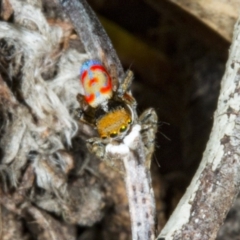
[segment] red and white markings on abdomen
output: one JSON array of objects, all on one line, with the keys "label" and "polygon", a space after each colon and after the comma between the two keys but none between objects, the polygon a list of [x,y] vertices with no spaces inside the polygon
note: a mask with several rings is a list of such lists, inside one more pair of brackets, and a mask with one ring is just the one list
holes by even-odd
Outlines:
[{"label": "red and white markings on abdomen", "polygon": [[84,94],[86,102],[92,107],[94,108],[98,106],[112,97],[113,92],[112,91],[112,83],[111,78],[108,73],[106,69],[99,60],[88,60],[83,63],[83,64],[81,68],[80,75],[80,80],[84,90]]}]

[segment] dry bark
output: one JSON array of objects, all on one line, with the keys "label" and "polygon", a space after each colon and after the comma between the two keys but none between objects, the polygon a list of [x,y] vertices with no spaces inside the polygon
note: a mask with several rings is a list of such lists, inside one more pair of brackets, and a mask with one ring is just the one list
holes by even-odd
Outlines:
[{"label": "dry bark", "polygon": [[239,191],[240,175],[239,141],[240,119],[240,97],[239,93],[240,77],[240,66],[239,62],[240,56],[240,20],[239,18],[235,26],[233,39],[228,61],[226,66],[226,70],[221,85],[221,90],[218,102],[218,106],[214,116],[214,123],[210,137],[200,165],[190,185],[167,223],[158,237],[158,240],[182,239],[207,240],[216,238],[219,229],[223,222]]}]

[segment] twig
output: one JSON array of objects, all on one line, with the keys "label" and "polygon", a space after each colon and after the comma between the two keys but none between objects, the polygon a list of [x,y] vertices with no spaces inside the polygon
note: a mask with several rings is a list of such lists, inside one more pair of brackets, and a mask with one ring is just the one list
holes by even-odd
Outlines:
[{"label": "twig", "polygon": [[85,0],[78,1],[76,0],[59,0],[64,10],[68,15],[76,31],[81,38],[83,44],[87,53],[100,59],[103,59],[108,62],[104,65],[114,65],[117,67],[117,71],[118,79],[123,79],[124,73],[121,63],[111,42],[109,38],[101,24],[93,11]]},{"label": "twig", "polygon": [[[131,132],[123,139],[122,143],[115,143],[117,142],[107,144],[106,151],[107,158],[111,159],[112,161],[117,159],[124,163],[126,172],[125,177],[126,188],[128,197],[130,211],[130,215],[132,227],[132,240],[150,240],[154,239],[155,235],[154,231],[155,227],[155,205],[154,196],[151,183],[151,179],[148,167],[149,166],[148,161],[140,132],[142,126],[136,124],[132,128]],[[113,48],[111,42],[105,32],[94,13],[84,0],[79,1],[75,0],[59,0],[62,5],[63,9],[69,16],[78,34],[82,41],[86,51],[91,58],[97,58],[104,62],[111,69],[111,65],[115,65],[117,73],[118,83],[122,82],[124,74],[123,69],[114,49]],[[155,139],[155,133],[153,137]],[[148,152],[147,155],[151,155]]]},{"label": "twig", "polygon": [[129,135],[125,137],[122,144],[116,145],[108,144],[106,148],[106,152],[111,156],[118,159],[123,161],[126,173],[125,174],[125,179],[126,189],[128,197],[130,214],[131,219],[132,237],[133,240],[150,240],[154,239],[155,233],[155,203],[150,174],[149,169],[146,168],[146,158],[142,141],[140,133],[141,125],[135,125]]},{"label": "twig", "polygon": [[239,19],[235,26],[234,35],[229,57],[221,86],[221,90],[218,102],[218,106],[214,116],[214,122],[210,138],[203,156],[201,164],[184,196],[183,196],[174,212],[158,237],[158,240],[182,239],[207,240],[215,239],[218,231],[223,222],[239,191],[240,183],[239,179],[240,173],[240,151],[239,147],[240,143],[240,96],[239,92],[240,78],[240,19]]}]

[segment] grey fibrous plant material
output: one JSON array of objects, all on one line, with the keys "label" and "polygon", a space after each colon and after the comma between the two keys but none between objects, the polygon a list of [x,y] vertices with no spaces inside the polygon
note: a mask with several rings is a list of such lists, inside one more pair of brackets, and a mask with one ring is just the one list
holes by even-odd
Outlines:
[{"label": "grey fibrous plant material", "polygon": [[[125,173],[124,175],[129,202],[129,206],[132,228],[132,239],[137,240],[141,240],[154,239],[155,235],[155,204],[153,191],[151,183],[150,166],[151,157],[154,149],[154,143],[157,126],[157,117],[153,109],[148,110],[142,114],[139,119],[136,113],[136,104],[132,104],[131,107],[135,115],[134,123],[128,135],[119,142],[114,141],[106,142],[98,138],[90,139],[88,143],[89,148],[98,156],[102,157],[103,160],[118,161],[123,161],[125,168]],[[68,14],[81,40],[90,59],[100,59],[110,72],[113,64],[116,70],[116,77],[117,83],[120,89],[124,89],[121,84],[125,82],[123,69],[114,49],[109,39],[95,15],[85,0],[78,1],[72,0],[60,0],[64,11]],[[120,96],[126,91],[122,90],[118,92]]]},{"label": "grey fibrous plant material", "polygon": [[[57,229],[62,228],[71,229],[77,224],[83,226],[91,226],[102,219],[105,205],[104,195],[101,185],[92,174],[83,174],[79,172],[84,162],[89,159],[90,155],[87,151],[83,139],[86,135],[91,136],[93,130],[86,127],[87,131],[81,129],[77,123],[71,110],[79,107],[75,96],[82,91],[79,81],[79,67],[86,57],[84,53],[77,51],[71,47],[64,49],[64,39],[69,37],[70,33],[65,32],[60,24],[51,24],[44,9],[50,11],[52,17],[54,13],[56,18],[64,18],[61,10],[57,11],[53,1],[29,0],[31,1],[9,0],[10,11],[14,18],[0,22],[0,109],[1,114],[0,119],[1,123],[0,142],[1,153],[0,166],[0,196],[2,211],[0,228],[7,225],[12,215],[16,224],[11,225],[13,234],[9,239],[25,239],[21,234],[24,228],[32,229],[27,234],[36,236],[40,239],[54,239],[49,237],[51,231],[56,235],[55,239],[70,239],[70,234],[59,236]],[[91,155],[91,163],[87,166],[93,172],[99,161]],[[60,217],[64,220],[53,223],[50,212]],[[41,235],[34,231],[39,227],[46,233]],[[4,239],[9,235],[5,228],[1,231]],[[28,173],[26,180],[24,176],[30,167],[33,170]],[[74,138],[79,131],[81,137]],[[49,4],[45,9],[43,4]],[[50,220],[53,225],[49,224]]]}]

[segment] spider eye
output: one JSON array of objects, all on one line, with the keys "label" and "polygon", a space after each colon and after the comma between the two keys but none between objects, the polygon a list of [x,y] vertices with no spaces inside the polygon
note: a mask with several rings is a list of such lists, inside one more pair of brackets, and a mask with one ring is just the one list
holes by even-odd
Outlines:
[{"label": "spider eye", "polygon": [[122,125],[120,129],[120,132],[122,132],[126,131],[127,127],[126,125]]},{"label": "spider eye", "polygon": [[111,133],[110,132],[110,137],[113,138],[117,136],[118,135],[116,131],[115,131]]},{"label": "spider eye", "polygon": [[133,123],[132,122],[131,118],[130,120],[129,118],[127,122],[129,123],[127,124],[129,124]]},{"label": "spider eye", "polygon": [[106,137],[108,136],[101,136],[101,137],[103,140],[108,138]]}]

